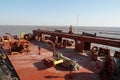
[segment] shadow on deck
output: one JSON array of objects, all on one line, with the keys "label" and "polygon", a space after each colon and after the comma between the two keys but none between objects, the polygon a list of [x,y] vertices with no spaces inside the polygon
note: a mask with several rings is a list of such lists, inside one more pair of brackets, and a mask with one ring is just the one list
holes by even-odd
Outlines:
[{"label": "shadow on deck", "polygon": [[40,47],[50,51],[52,51],[52,50],[51,46],[46,43],[38,41],[33,40],[32,42],[31,40],[31,43],[39,47],[40,45]]},{"label": "shadow on deck", "polygon": [[43,64],[43,60],[39,61],[41,62],[36,62],[32,64],[39,70],[44,70],[48,68],[48,67]]},{"label": "shadow on deck", "polygon": [[93,74],[95,73],[72,73],[72,77],[71,78],[70,74],[66,74],[65,76],[59,76],[61,75],[56,76],[52,76],[50,75],[44,76],[45,78],[50,79],[57,79],[55,80],[59,79],[59,80],[63,78],[65,79],[63,80],[100,80],[100,77],[98,75],[97,77]]}]

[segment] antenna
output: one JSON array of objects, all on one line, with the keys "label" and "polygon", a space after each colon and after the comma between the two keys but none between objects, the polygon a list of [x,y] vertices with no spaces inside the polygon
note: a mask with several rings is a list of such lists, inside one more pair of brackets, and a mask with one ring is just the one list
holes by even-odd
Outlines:
[{"label": "antenna", "polygon": [[79,14],[78,12],[76,19],[76,26],[79,26]]}]

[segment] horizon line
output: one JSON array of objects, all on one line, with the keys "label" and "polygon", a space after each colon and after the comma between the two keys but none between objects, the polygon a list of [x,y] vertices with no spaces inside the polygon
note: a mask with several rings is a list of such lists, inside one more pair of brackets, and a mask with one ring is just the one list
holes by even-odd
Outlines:
[{"label": "horizon line", "polygon": [[[72,25],[34,25],[29,24],[31,25],[26,24],[22,25],[24,24],[16,24],[18,25],[12,24],[7,24],[1,25],[0,23],[0,26],[30,26],[43,27],[41,26],[46,27],[53,26],[53,27],[57,26],[55,27],[61,27],[59,26],[63,27],[67,26],[65,27],[68,27]],[[120,27],[120,26],[94,26],[96,25],[92,26],[91,25],[89,26],[85,25],[75,26],[77,25],[73,25],[71,26],[74,27]]]}]

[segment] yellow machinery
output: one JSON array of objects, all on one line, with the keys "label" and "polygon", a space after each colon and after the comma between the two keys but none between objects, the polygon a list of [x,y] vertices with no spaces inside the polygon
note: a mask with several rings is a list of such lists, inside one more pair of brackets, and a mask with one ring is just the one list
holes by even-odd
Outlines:
[{"label": "yellow machinery", "polygon": [[53,62],[55,66],[56,65],[64,62],[63,61],[61,58],[60,60],[56,60]]},{"label": "yellow machinery", "polygon": [[20,38],[23,39],[24,37],[24,32],[20,32]]}]

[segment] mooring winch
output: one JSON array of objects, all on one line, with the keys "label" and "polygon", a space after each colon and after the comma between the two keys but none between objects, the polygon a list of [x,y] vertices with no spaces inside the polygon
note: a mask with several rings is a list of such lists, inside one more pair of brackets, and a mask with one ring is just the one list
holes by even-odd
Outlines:
[{"label": "mooring winch", "polygon": [[19,52],[23,52],[24,51],[28,52],[29,51],[29,47],[30,45],[29,41],[22,39],[20,40],[13,40],[10,42],[10,46],[9,49],[10,53]]}]

